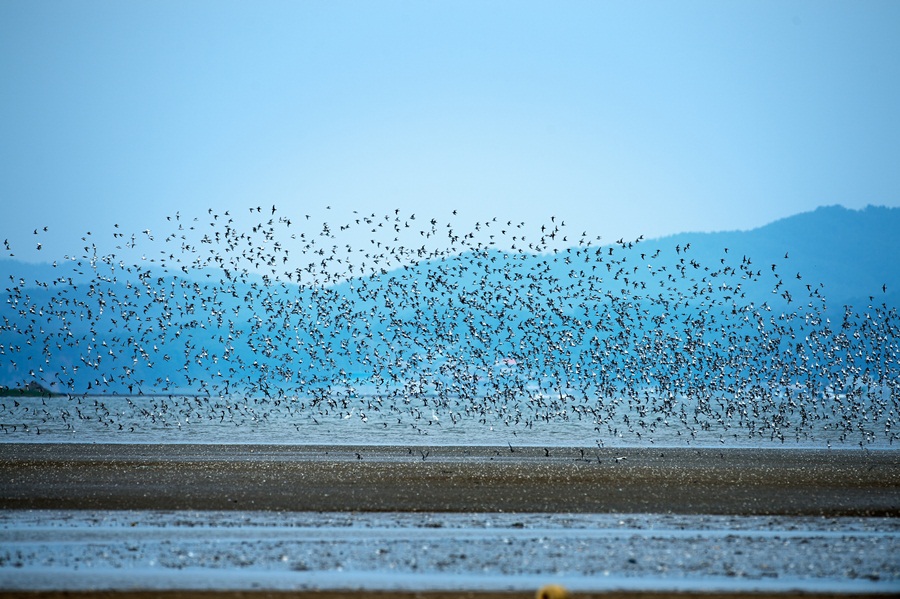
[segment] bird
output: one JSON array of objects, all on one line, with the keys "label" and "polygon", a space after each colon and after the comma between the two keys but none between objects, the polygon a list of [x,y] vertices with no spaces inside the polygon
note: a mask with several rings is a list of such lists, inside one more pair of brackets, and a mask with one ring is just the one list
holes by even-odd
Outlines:
[{"label": "bird", "polygon": [[[394,209],[384,214],[357,212],[344,216],[329,206],[331,223],[259,205],[241,213],[246,221],[210,208],[196,217],[179,213],[135,236],[113,226],[116,251],[105,254],[91,231],[82,235],[82,248],[59,259],[44,279],[9,273],[0,296],[0,370],[38,379],[71,397],[39,416],[0,402],[0,422],[32,422],[12,434],[34,434],[40,417],[42,438],[52,433],[44,418],[71,434],[74,425],[128,433],[148,426],[175,435],[206,422],[246,430],[286,419],[295,433],[335,421],[387,430],[395,419],[415,435],[439,434],[440,429],[479,425],[514,452],[509,436],[534,434],[536,422],[593,430],[598,446],[627,437],[648,444],[661,435],[687,443],[741,438],[756,442],[804,441],[827,430],[841,441],[871,443],[876,433],[890,444],[897,435],[891,410],[898,391],[883,381],[897,380],[898,313],[869,290],[866,309],[849,306],[842,311],[827,305],[824,288],[807,273],[784,277],[784,262],[763,257],[766,274],[752,266],[757,257],[684,243],[645,251],[643,235],[604,246],[586,230],[573,235],[559,216],[537,226],[493,216],[465,229],[459,210],[449,221]],[[129,397],[132,405],[66,403],[115,394]]]}]

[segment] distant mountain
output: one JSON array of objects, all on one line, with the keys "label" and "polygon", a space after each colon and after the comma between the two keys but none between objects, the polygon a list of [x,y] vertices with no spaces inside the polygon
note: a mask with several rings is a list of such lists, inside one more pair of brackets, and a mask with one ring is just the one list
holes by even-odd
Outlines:
[{"label": "distant mountain", "polygon": [[833,308],[845,305],[863,306],[868,304],[870,295],[877,304],[900,305],[900,223],[900,208],[869,206],[861,210],[853,210],[838,206],[829,206],[786,218],[753,230],[701,234],[685,233],[659,239],[653,242],[663,246],[692,245],[696,259],[706,264],[713,264],[723,257],[723,248],[729,248],[730,261],[737,256],[749,256],[756,268],[768,271],[775,263],[785,276],[800,274],[805,283],[824,285],[823,293]]},{"label": "distant mountain", "polygon": [[[578,245],[548,254],[514,253],[481,247],[327,285],[306,285],[229,270],[171,271],[82,259],[37,265],[0,259],[0,385],[19,387],[35,381],[53,390],[81,393],[279,391],[310,393],[363,380],[394,388],[414,382],[451,387],[457,394],[488,379],[516,389],[533,379],[609,389],[646,384],[706,385],[716,369],[733,384],[754,369],[749,356],[734,358],[738,342],[757,345],[753,359],[775,360],[755,375],[796,366],[790,342],[805,326],[815,339],[837,334],[825,323],[900,305],[900,209],[872,207],[857,211],[834,206],[790,217],[751,231],[683,234],[652,240],[626,240],[603,246]],[[834,357],[823,340],[806,353],[825,368]],[[864,335],[883,335],[875,325],[862,323]],[[864,337],[857,349],[870,350],[876,342]]]}]

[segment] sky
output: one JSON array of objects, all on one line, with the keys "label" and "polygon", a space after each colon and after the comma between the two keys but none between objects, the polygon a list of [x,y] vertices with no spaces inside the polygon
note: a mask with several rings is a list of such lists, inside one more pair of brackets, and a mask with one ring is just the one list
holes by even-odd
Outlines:
[{"label": "sky", "polygon": [[[698,231],[745,230],[824,205],[900,205],[900,1],[639,1],[627,2],[427,1],[91,1],[3,0],[0,9],[0,236],[9,241],[18,259],[47,261],[80,248],[84,232],[138,231],[160,227],[170,215],[202,216],[210,209],[244,216],[248,207],[278,205],[279,213],[320,222],[366,213],[448,218],[453,209],[473,222],[495,217],[541,224],[555,217],[606,241]],[[38,252],[32,230],[47,226]]]}]

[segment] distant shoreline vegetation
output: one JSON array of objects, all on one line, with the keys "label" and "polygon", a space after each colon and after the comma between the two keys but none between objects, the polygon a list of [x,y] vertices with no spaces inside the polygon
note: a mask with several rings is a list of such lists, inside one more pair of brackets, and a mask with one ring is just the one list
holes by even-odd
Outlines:
[{"label": "distant shoreline vegetation", "polygon": [[0,396],[9,397],[53,397],[60,396],[60,394],[52,391],[35,382],[32,382],[20,387],[11,387],[0,385]]}]

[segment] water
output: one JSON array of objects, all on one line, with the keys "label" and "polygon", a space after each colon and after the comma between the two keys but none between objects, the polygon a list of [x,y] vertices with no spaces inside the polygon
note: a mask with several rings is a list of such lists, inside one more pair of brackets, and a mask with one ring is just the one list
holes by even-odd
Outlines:
[{"label": "water", "polygon": [[185,512],[169,513],[116,511],[44,512],[0,511],[0,587],[7,589],[195,588],[206,589],[352,589],[415,590],[438,589],[528,590],[551,581],[563,583],[572,590],[673,590],[881,592],[900,591],[900,523],[896,519],[753,516],[689,516],[646,514],[501,514]]},{"label": "water", "polygon": [[890,412],[856,414],[856,419],[823,407],[804,423],[769,414],[733,419],[711,417],[684,399],[685,412],[666,415],[620,401],[600,418],[585,405],[569,398],[557,401],[521,399],[499,404],[484,403],[475,410],[471,402],[458,397],[440,401],[424,395],[386,397],[372,393],[359,392],[322,399],[291,397],[272,398],[235,396],[221,397],[170,395],[15,397],[0,398],[0,442],[193,443],[249,443],[343,445],[394,445],[398,444],[520,446],[603,446],[788,447],[817,448],[863,445],[872,448],[890,448],[894,443]]}]

